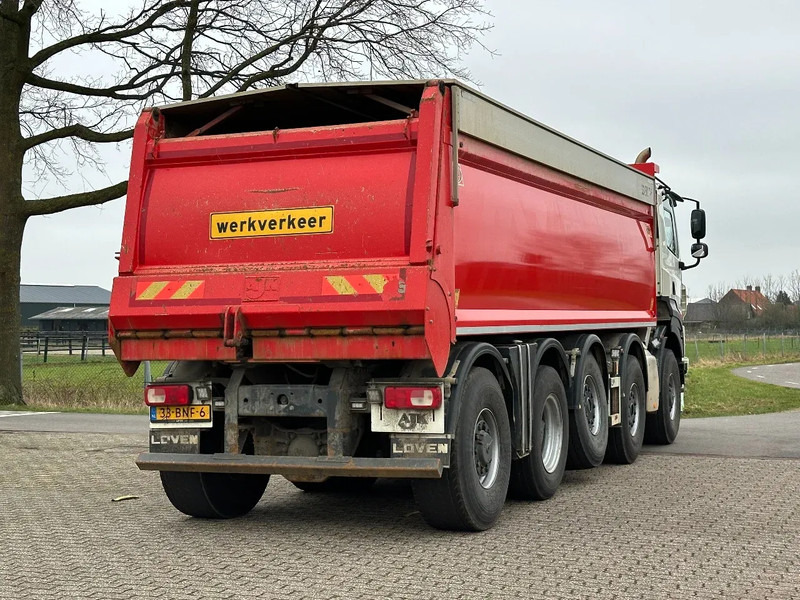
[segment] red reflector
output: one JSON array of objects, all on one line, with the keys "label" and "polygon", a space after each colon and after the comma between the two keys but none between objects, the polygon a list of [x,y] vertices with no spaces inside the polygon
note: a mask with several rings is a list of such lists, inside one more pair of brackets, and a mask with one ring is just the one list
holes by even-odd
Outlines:
[{"label": "red reflector", "polygon": [[191,402],[189,385],[152,385],[145,388],[145,404],[149,406],[160,405],[187,405]]},{"label": "red reflector", "polygon": [[384,394],[384,404],[386,408],[407,409],[421,408],[428,409],[435,409],[442,405],[442,393],[440,388],[436,387],[386,387]]}]

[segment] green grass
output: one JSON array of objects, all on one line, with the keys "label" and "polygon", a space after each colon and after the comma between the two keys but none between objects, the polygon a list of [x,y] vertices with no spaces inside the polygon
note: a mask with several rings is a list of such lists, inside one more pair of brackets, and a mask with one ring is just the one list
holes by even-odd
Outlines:
[{"label": "green grass", "polygon": [[685,403],[683,416],[688,418],[759,414],[785,411],[800,408],[800,390],[754,381],[740,377],[732,373],[732,369],[753,364],[772,364],[765,361],[721,365],[717,364],[704,365],[690,367],[686,388]]},{"label": "green grass", "polygon": [[[23,357],[23,397],[28,407],[40,410],[64,410],[94,412],[145,413],[142,392],[144,381],[144,370],[143,365],[131,379],[125,375],[113,356],[90,356],[87,361],[80,361],[78,356],[60,355],[49,355],[47,363],[42,362],[42,356]],[[151,371],[153,377],[160,375],[166,366],[167,362],[152,362]]]},{"label": "green grass", "polygon": [[75,413],[139,415],[147,414],[147,409],[140,397],[137,407],[107,403],[103,405],[98,404],[82,406],[73,406],[62,404],[22,404],[0,405],[0,410],[15,412],[21,411],[36,412],[50,412],[48,411]]},{"label": "green grass", "polygon": [[752,360],[775,359],[800,359],[800,336],[769,336],[765,338],[759,335],[747,335],[739,334],[735,335],[721,334],[721,335],[698,337],[688,336],[686,344],[686,354],[692,362],[709,360],[714,361],[747,362]]}]

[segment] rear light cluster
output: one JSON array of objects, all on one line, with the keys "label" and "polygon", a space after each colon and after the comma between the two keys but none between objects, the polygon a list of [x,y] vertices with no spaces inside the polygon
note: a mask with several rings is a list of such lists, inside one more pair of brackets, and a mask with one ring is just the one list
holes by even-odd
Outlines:
[{"label": "rear light cluster", "polygon": [[441,406],[442,402],[442,390],[438,387],[386,387],[384,391],[384,407],[392,409],[435,409]]},{"label": "rear light cluster", "polygon": [[145,404],[149,406],[174,405],[188,405],[191,401],[191,391],[190,386],[186,385],[146,385],[144,396]]}]

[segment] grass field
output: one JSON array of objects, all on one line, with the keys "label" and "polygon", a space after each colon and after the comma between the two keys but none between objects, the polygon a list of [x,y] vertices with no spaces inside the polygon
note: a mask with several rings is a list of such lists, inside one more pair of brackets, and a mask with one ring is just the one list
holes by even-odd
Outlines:
[{"label": "grass field", "polygon": [[[50,354],[47,363],[42,362],[42,356],[23,356],[23,396],[26,404],[41,410],[82,410],[106,412],[145,413],[143,401],[144,370],[143,365],[131,379],[126,376],[113,356],[90,356],[87,361],[80,361],[78,356]],[[151,373],[153,377],[161,375],[168,362],[152,362]]]},{"label": "grass field", "polygon": [[[126,377],[113,356],[91,356],[89,361],[80,362],[76,356],[62,355],[50,355],[46,364],[36,355],[25,357],[23,365],[23,394],[28,407],[37,410],[67,410],[130,413],[146,413],[142,396],[145,369],[141,366],[133,378]],[[752,361],[734,361],[733,351],[722,361],[712,353],[691,365],[687,383],[684,418],[765,413],[800,408],[800,390],[792,389],[746,380],[731,373],[731,369],[748,364],[769,364],[770,354],[764,359],[753,350]],[[800,349],[795,343],[796,355],[785,352],[783,359],[773,356],[773,362],[789,362],[793,356],[800,361]],[[161,375],[168,362],[153,362],[150,369],[153,377]],[[768,337],[768,351],[776,341]],[[687,346],[690,358],[693,345],[691,341]],[[792,347],[784,340],[784,350]],[[749,351],[743,345],[740,351]]]},{"label": "grass field", "polygon": [[800,390],[752,381],[733,374],[732,369],[742,366],[758,364],[773,364],[762,360],[744,363],[720,364],[706,363],[690,367],[686,388],[685,403],[683,416],[687,418],[756,414],[785,411],[800,408]]},{"label": "grass field", "polygon": [[793,358],[800,360],[800,336],[794,335],[769,336],[736,334],[738,335],[720,334],[721,335],[699,337],[687,336],[686,349],[686,354],[692,362],[709,360],[713,361],[746,362],[751,360],[770,359],[778,359],[782,360]]}]

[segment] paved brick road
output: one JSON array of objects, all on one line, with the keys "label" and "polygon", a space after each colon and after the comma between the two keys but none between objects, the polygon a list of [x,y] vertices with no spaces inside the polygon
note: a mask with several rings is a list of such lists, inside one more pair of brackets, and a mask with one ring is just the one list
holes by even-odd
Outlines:
[{"label": "paved brick road", "polygon": [[[139,435],[0,433],[0,598],[194,599],[199,598],[530,598],[800,598],[800,513],[800,461],[644,454],[635,465],[569,473],[556,498],[544,503],[509,503],[495,529],[481,534],[451,534],[428,529],[416,513],[408,486],[383,481],[371,492],[359,495],[310,495],[298,491],[280,477],[274,477],[261,504],[247,518],[219,523],[184,518],[168,505],[155,474],[138,472],[132,461],[144,442]],[[112,504],[112,497],[133,493],[141,498]]]}]

